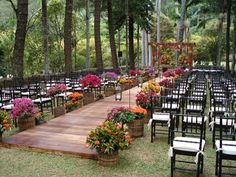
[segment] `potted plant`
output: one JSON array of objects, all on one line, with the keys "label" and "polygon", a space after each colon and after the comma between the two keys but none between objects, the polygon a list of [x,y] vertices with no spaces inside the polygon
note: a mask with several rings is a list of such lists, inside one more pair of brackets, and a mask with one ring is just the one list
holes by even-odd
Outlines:
[{"label": "potted plant", "polygon": [[7,130],[8,130],[12,127],[12,123],[8,113],[6,111],[0,110],[0,143],[2,140],[2,134]]},{"label": "potted plant", "polygon": [[136,115],[131,111],[129,107],[126,107],[123,106],[119,107],[115,107],[109,111],[108,115],[107,116],[107,120],[112,121],[116,123],[121,123],[123,128],[123,125],[134,120]]},{"label": "potted plant", "polygon": [[130,108],[131,112],[133,112],[135,115],[135,119],[132,121],[127,123],[129,133],[131,137],[142,137],[144,133],[144,118],[146,117],[147,113],[146,109],[143,108],[139,106],[135,106],[137,107],[132,107]]},{"label": "potted plant", "polygon": [[54,117],[57,117],[61,115],[65,114],[65,109],[64,105],[60,106],[59,107],[58,100],[57,101],[56,96],[66,91],[67,87],[65,84],[61,83],[57,84],[56,84],[50,87],[46,94],[46,96],[48,96],[52,97],[52,98],[54,101],[54,106],[53,111]]},{"label": "potted plant", "polygon": [[[93,88],[97,89],[98,88],[101,86],[101,80],[98,76],[91,74],[87,74],[89,75],[84,76],[81,80],[82,87],[86,87],[90,89],[92,91]],[[89,104],[95,101],[95,96],[93,92],[84,92],[84,105],[85,105]]]},{"label": "potted plant", "polygon": [[68,101],[65,103],[66,111],[69,112],[74,110],[80,106],[82,106],[83,102],[82,104],[83,100],[83,94],[81,93],[75,92],[69,95],[68,96]]},{"label": "potted plant", "polygon": [[[144,123],[148,123],[149,119],[151,116],[151,110],[152,106],[158,106],[159,102],[159,97],[161,89],[161,88],[158,83],[157,83],[154,81],[149,81],[147,86],[144,87],[136,96],[136,104],[141,107],[146,109],[147,111],[147,115],[144,121]],[[152,103],[151,101],[152,98]],[[151,105],[152,104],[154,105]]]},{"label": "potted plant", "polygon": [[112,121],[116,123],[122,123],[122,128],[125,123],[128,127],[128,130],[132,138],[133,137],[138,137],[143,136],[144,126],[144,117],[145,117],[147,113],[146,109],[144,109],[140,107],[115,107],[108,113],[107,120]]},{"label": "potted plant", "polygon": [[90,131],[87,137],[86,143],[88,148],[89,146],[91,149],[95,149],[98,153],[98,163],[103,166],[111,166],[117,164],[119,157],[119,150],[122,150],[127,148],[131,143],[131,139],[128,133],[122,129],[122,126],[118,123],[117,123],[110,121],[105,121],[94,130]]},{"label": "potted plant", "polygon": [[18,121],[19,130],[22,131],[27,129],[32,128],[35,126],[35,117],[37,112],[38,112],[32,100],[28,98],[18,98],[13,101],[13,105],[14,105],[12,110],[11,111],[11,115],[13,119]]}]

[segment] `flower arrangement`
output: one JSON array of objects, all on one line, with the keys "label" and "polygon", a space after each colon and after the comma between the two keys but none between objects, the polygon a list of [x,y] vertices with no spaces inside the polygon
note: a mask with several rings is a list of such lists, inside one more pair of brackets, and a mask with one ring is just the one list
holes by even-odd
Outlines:
[{"label": "flower arrangement", "polygon": [[105,75],[105,77],[111,79],[116,79],[114,80],[118,79],[118,75],[114,72],[106,72]]},{"label": "flower arrangement", "polygon": [[184,69],[181,67],[175,70],[175,75],[179,75],[178,76],[184,73]]},{"label": "flower arrangement", "polygon": [[84,99],[83,98],[83,94],[76,92],[73,93],[69,95],[68,94],[69,101],[66,102],[65,105],[67,112],[72,111],[72,110],[77,108],[79,107],[81,103],[80,100]]},{"label": "flower arrangement", "polygon": [[58,94],[63,93],[65,90],[66,92],[67,86],[66,85],[61,83],[62,84],[56,84],[49,88],[49,89],[46,94],[46,96],[54,96]]},{"label": "flower arrangement", "polygon": [[126,149],[131,143],[131,139],[128,133],[122,129],[122,126],[118,123],[117,123],[110,121],[106,121],[104,122],[94,130],[90,131],[87,137],[86,143],[88,148],[89,147],[92,149],[96,149],[97,152],[102,153],[109,154],[113,154],[115,151],[122,150]]},{"label": "flower arrangement", "polygon": [[139,106],[135,106],[137,107],[131,107],[130,110],[134,113],[136,114],[136,119],[143,119],[147,114],[147,110]]},{"label": "flower arrangement", "polygon": [[164,77],[173,77],[175,74],[173,72],[166,70],[168,71],[163,72],[162,75]]},{"label": "flower arrangement", "polygon": [[136,76],[141,75],[141,71],[140,70],[132,69],[134,70],[130,70],[129,73],[130,76]]},{"label": "flower arrangement", "polygon": [[160,58],[161,64],[171,64],[171,59],[170,55],[162,55]]},{"label": "flower arrangement", "polygon": [[160,88],[159,84],[156,82],[154,81],[156,80],[152,80],[148,82],[148,85],[143,88],[143,92],[147,93],[152,92],[159,93],[161,89]]},{"label": "flower arrangement", "polygon": [[30,118],[36,114],[38,112],[32,100],[28,98],[18,98],[13,101],[14,108],[13,106],[13,109],[11,111],[11,115],[13,119],[26,119]]},{"label": "flower arrangement", "polygon": [[163,79],[157,83],[162,87],[168,88],[171,87],[172,83],[171,84],[171,79],[167,78],[165,78]]},{"label": "flower arrangement", "polygon": [[189,64],[189,57],[187,55],[181,54],[183,55],[180,55],[178,59],[180,65],[181,64],[185,65]]},{"label": "flower arrangement", "polygon": [[12,126],[12,124],[9,114],[5,111],[0,110],[0,135],[3,134],[4,131],[9,130]]},{"label": "flower arrangement", "polygon": [[70,93],[72,94],[68,95],[69,100],[76,101],[83,99],[83,94],[82,93],[74,92],[75,93]]},{"label": "flower arrangement", "polygon": [[149,67],[145,69],[145,75],[146,75],[150,76],[155,75],[156,71],[156,68],[154,67]]},{"label": "flower arrangement", "polygon": [[152,98],[154,103],[158,103],[159,98],[157,93],[153,92],[146,93],[142,91],[140,92],[136,95],[136,101],[137,105],[141,107],[146,109],[151,108],[151,98]]},{"label": "flower arrangement", "polygon": [[134,82],[132,80],[128,79],[124,78],[126,77],[121,77],[118,79],[118,83],[123,84],[132,84]]},{"label": "flower arrangement", "polygon": [[95,75],[89,74],[85,76],[84,76],[81,81],[81,82],[84,88],[85,87],[89,87],[87,86],[92,87],[99,87],[101,85],[101,81],[99,77]]},{"label": "flower arrangement", "polygon": [[132,112],[129,107],[125,107],[121,106],[122,107],[116,107],[111,110],[110,111],[107,116],[107,120],[112,121],[116,123],[120,123],[124,124],[130,122],[132,122],[136,117],[135,113]]}]

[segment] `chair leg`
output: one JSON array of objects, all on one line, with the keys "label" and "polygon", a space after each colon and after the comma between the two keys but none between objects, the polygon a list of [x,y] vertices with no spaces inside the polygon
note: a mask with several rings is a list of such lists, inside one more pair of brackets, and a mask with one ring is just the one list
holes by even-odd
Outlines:
[{"label": "chair leg", "polygon": [[196,177],[199,177],[200,175],[200,164],[202,156],[203,155],[199,155],[198,161],[197,164],[197,172]]},{"label": "chair leg", "polygon": [[201,169],[200,173],[202,174],[203,173],[204,163],[204,156],[202,156],[201,161]]},{"label": "chair leg", "polygon": [[218,157],[219,153],[217,152],[216,151],[216,155],[215,168],[215,176],[219,175],[218,174]]},{"label": "chair leg", "polygon": [[173,177],[174,169],[174,157],[175,156],[171,157],[171,177]]},{"label": "chair leg", "polygon": [[219,167],[218,173],[218,177],[221,177],[222,173],[222,161],[220,153],[219,154],[219,165],[218,169]]},{"label": "chair leg", "polygon": [[153,123],[151,123],[151,143],[153,143],[153,129],[154,131]]}]

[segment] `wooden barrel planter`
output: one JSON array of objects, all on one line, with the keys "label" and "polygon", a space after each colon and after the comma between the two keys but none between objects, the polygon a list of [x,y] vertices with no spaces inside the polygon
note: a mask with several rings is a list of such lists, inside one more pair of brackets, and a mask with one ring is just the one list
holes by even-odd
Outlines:
[{"label": "wooden barrel planter", "polygon": [[105,90],[105,97],[107,97],[111,96],[115,94],[115,88],[113,87],[106,87]]},{"label": "wooden barrel planter", "polygon": [[104,166],[108,166],[106,167],[110,166],[113,166],[117,164],[119,159],[119,155],[118,151],[114,151],[112,154],[108,154],[99,152],[98,155],[98,164]]},{"label": "wooden barrel planter", "polygon": [[128,129],[128,133],[129,131],[130,136],[135,138],[136,137],[142,137],[144,133],[144,119],[137,119],[131,122],[127,123]]},{"label": "wooden barrel planter", "polygon": [[2,142],[2,133],[0,133],[0,142]]},{"label": "wooden barrel planter", "polygon": [[54,108],[53,111],[54,117],[57,117],[65,114],[66,112],[65,106],[58,106]]},{"label": "wooden barrel planter", "polygon": [[83,95],[84,93],[83,104],[84,105],[86,105],[91,103],[95,101],[95,96],[93,92],[84,92]]},{"label": "wooden barrel planter", "polygon": [[25,131],[23,130],[29,129],[35,127],[35,117],[32,116],[32,117],[25,119],[18,119],[18,126],[20,131]]}]

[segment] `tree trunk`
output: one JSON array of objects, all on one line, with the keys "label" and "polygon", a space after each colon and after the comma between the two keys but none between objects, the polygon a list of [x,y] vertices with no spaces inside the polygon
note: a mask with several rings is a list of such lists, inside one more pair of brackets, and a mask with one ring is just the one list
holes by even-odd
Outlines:
[{"label": "tree trunk", "polygon": [[184,22],[186,14],[187,8],[186,10],[187,6],[186,8],[187,5],[186,0],[181,0],[181,13],[180,24],[178,34],[178,42],[183,42],[184,30],[185,26],[184,28]]},{"label": "tree trunk", "polygon": [[220,14],[219,17],[218,35],[217,42],[217,59],[215,64],[218,66],[220,66],[221,62],[221,56],[222,42],[223,30],[224,14],[224,0],[221,0],[219,3]]},{"label": "tree trunk", "polygon": [[146,56],[145,43],[145,38],[146,40],[145,33],[146,35],[145,29],[142,29],[142,65],[145,66],[146,66]]},{"label": "tree trunk", "polygon": [[232,60],[232,73],[235,73],[235,67],[236,53],[236,5],[234,5],[234,34],[233,45]]},{"label": "tree trunk", "polygon": [[86,8],[86,67],[87,69],[90,68],[90,9],[89,11],[90,7],[89,9],[90,5],[90,0],[85,0]]},{"label": "tree trunk", "polygon": [[66,0],[65,16],[64,29],[64,48],[65,66],[65,72],[68,77],[72,71],[72,18],[73,4],[73,0]]},{"label": "tree trunk", "polygon": [[157,16],[157,41],[159,44],[161,37],[160,34],[161,36],[160,31],[160,21],[161,7],[161,0],[156,0],[156,4]]},{"label": "tree trunk", "polygon": [[94,28],[95,40],[95,44],[96,58],[97,68],[98,72],[102,73],[104,69],[102,57],[101,42],[100,25],[101,9],[101,1],[99,0],[95,0],[94,3],[95,7],[94,12]]},{"label": "tree trunk", "polygon": [[139,37],[140,29],[138,24],[137,26],[137,59],[138,69],[140,69],[140,41]]},{"label": "tree trunk", "polygon": [[28,16],[28,0],[18,0],[17,3],[17,14],[16,12],[17,20],[17,26],[15,34],[15,41],[13,55],[13,76],[17,76],[18,77],[23,78],[24,64],[24,53],[25,43],[26,31]]},{"label": "tree trunk", "polygon": [[132,17],[130,17],[129,20],[129,55],[130,65],[130,69],[135,69],[134,53],[134,21]]},{"label": "tree trunk", "polygon": [[226,36],[226,71],[228,74],[230,70],[229,63],[230,47],[230,31],[231,15],[231,0],[227,0],[227,21]]},{"label": "tree trunk", "polygon": [[42,0],[42,19],[43,41],[44,58],[44,73],[47,77],[49,75],[49,71],[50,65],[49,57],[48,40],[48,26],[47,9],[47,0]]},{"label": "tree trunk", "polygon": [[108,16],[108,25],[109,31],[110,41],[110,45],[112,58],[112,62],[113,70],[118,73],[119,73],[119,69],[118,64],[117,55],[115,42],[114,29],[113,25],[112,8],[112,0],[107,0]]}]

